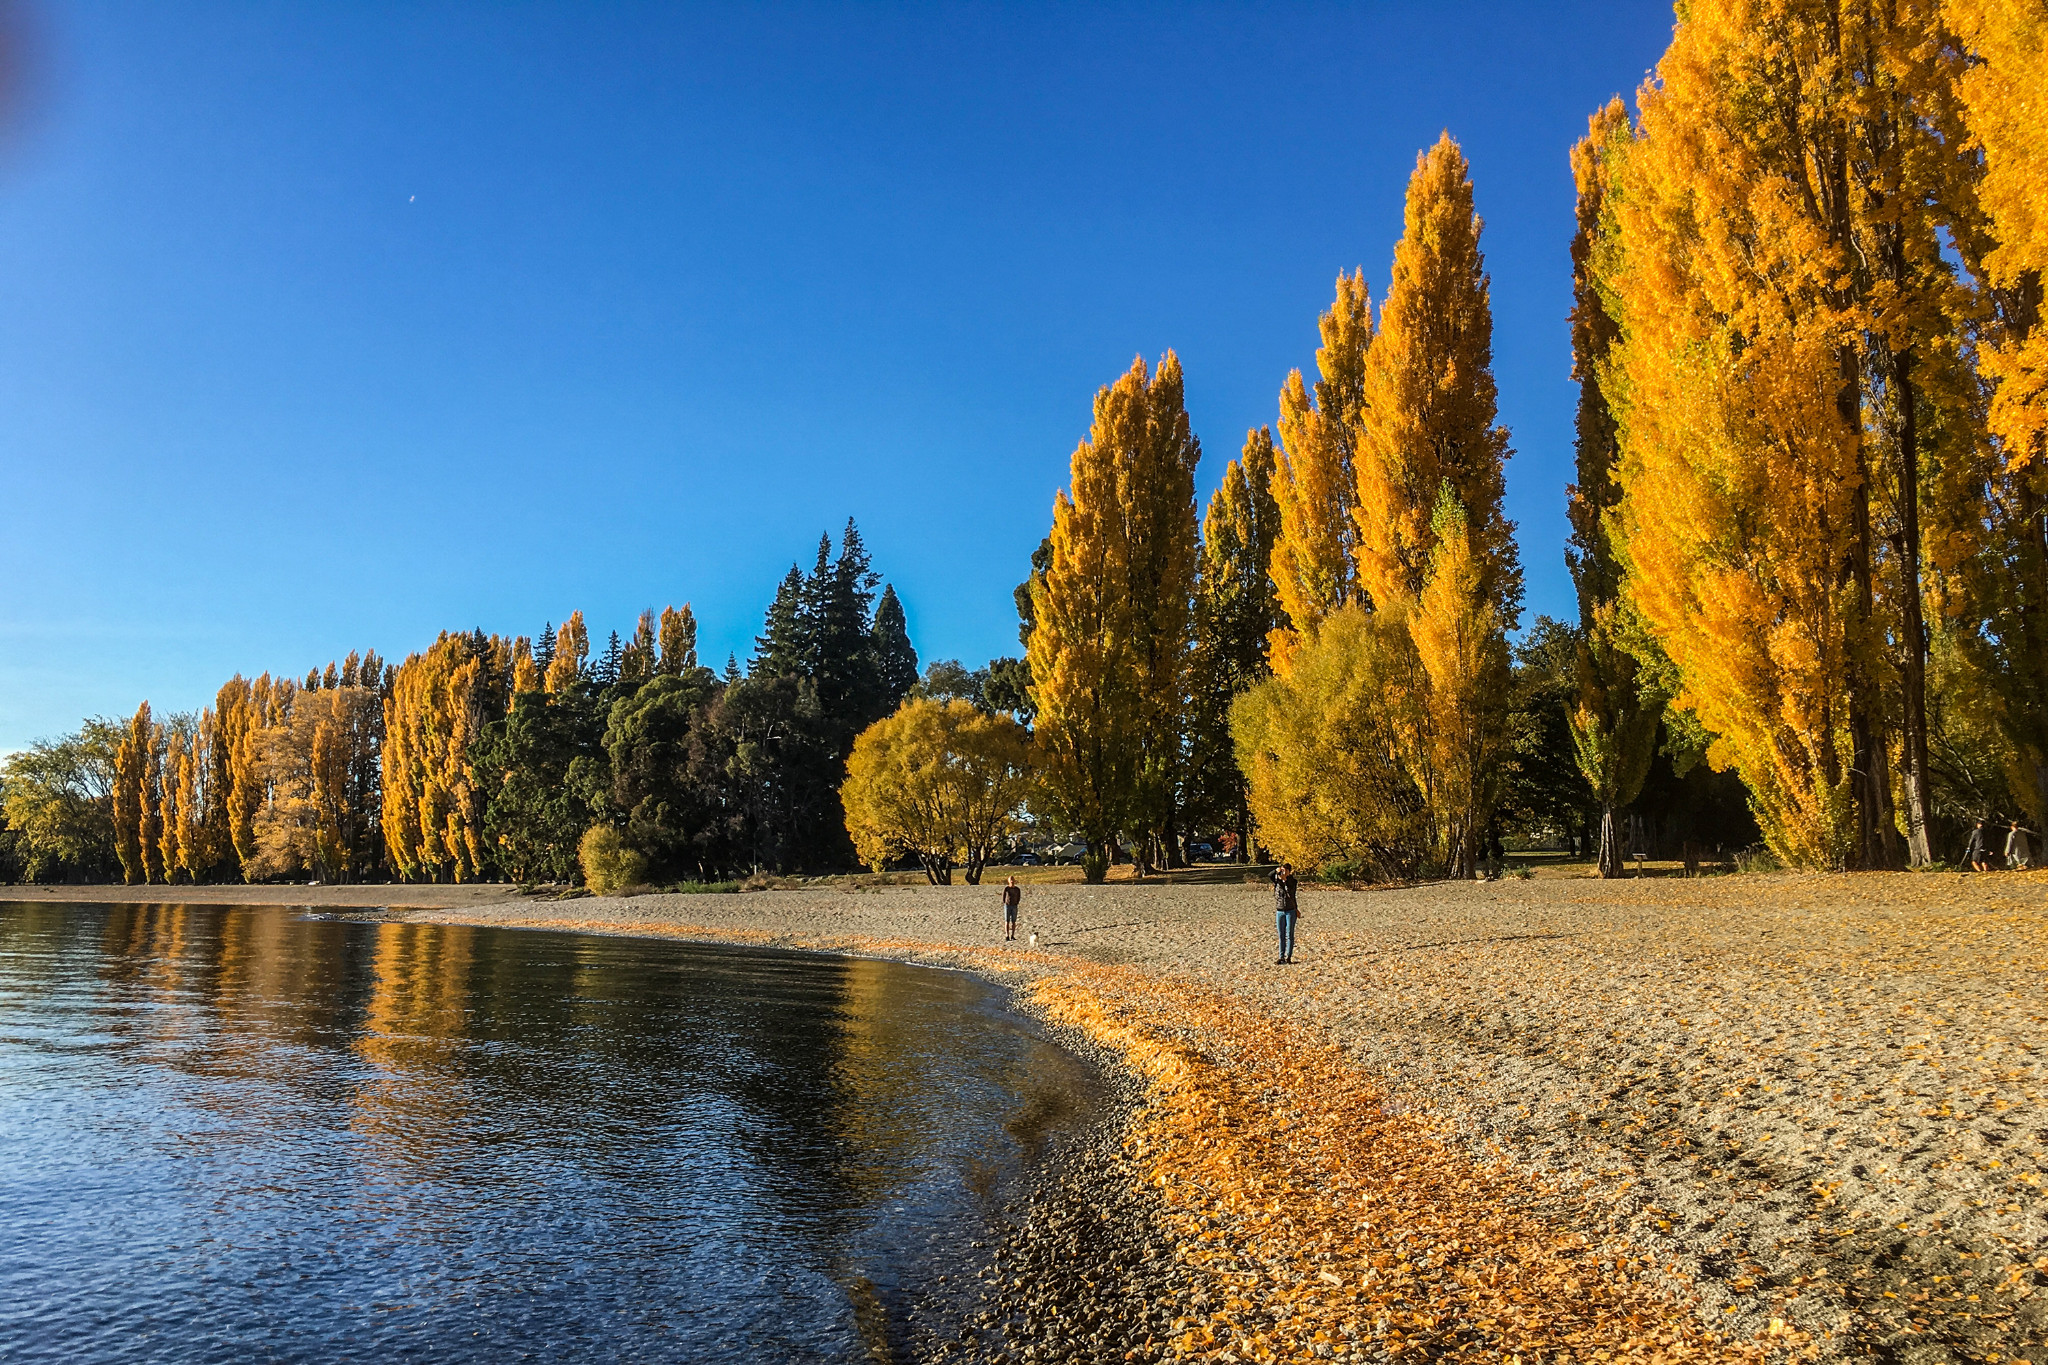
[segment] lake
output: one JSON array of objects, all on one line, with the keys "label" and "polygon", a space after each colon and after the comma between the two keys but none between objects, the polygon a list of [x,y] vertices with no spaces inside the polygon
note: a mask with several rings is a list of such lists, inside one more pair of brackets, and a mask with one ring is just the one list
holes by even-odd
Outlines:
[{"label": "lake", "polygon": [[862,959],[583,935],[381,922],[284,908],[0,903],[0,1357],[11,1362],[487,1360],[866,1361],[896,1358],[912,1313],[939,1314],[972,1274],[1000,1204],[1019,1193],[1053,1140],[1091,1120],[1100,1101],[1096,1077],[972,975]]}]

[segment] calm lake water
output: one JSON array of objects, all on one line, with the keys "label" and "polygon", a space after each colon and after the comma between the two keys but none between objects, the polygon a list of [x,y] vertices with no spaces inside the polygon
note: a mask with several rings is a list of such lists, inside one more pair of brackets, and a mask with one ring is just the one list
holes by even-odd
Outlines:
[{"label": "calm lake water", "polygon": [[731,1360],[840,1362],[889,1359],[905,1314],[933,1286],[972,1267],[996,1201],[1015,1193],[1047,1136],[1091,1117],[1095,1080],[972,976],[882,962],[562,934],[349,921],[286,908],[0,903],[0,1360],[41,1361]]}]

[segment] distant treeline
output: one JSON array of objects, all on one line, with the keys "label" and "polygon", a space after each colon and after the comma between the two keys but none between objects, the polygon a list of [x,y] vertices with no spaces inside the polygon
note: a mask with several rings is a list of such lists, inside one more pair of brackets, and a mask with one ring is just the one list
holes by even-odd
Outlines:
[{"label": "distant treeline", "polygon": [[205,711],[158,716],[146,703],[127,721],[89,720],[77,734],[35,744],[7,761],[0,848],[17,878],[163,884],[267,880],[566,881],[577,877],[577,842],[594,823],[616,825],[664,879],[708,879],[737,872],[851,866],[854,855],[836,795],[855,734],[896,707],[919,672],[899,598],[880,584],[851,521],[835,553],[827,536],[809,573],[793,565],[777,592],[747,669],[730,658],[721,674],[698,663],[695,620],[688,606],[643,614],[629,639],[615,633],[595,656],[581,612],[531,638],[452,632],[393,667],[367,652],[296,678],[232,678]]}]

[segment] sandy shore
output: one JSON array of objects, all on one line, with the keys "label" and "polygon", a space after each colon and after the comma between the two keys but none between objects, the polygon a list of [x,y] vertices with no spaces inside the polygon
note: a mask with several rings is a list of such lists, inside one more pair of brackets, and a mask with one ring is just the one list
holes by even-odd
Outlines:
[{"label": "sandy shore", "polygon": [[993,887],[843,889],[489,904],[396,891],[326,904],[409,904],[415,920],[702,937],[953,961],[1017,982],[1054,1017],[1117,1048],[1151,1085],[1155,1101],[1130,1140],[1171,1213],[1185,1260],[1210,1278],[1176,1323],[1170,1355],[1220,1359],[1545,1358],[1878,1358],[2048,1361],[2048,1209],[2040,1186],[2047,1157],[2048,875],[1753,876],[1611,882],[1566,878],[1362,891],[1305,889],[1297,966],[1274,966],[1269,895],[1259,886],[1041,886],[1026,893],[1022,944],[1003,946]]}]

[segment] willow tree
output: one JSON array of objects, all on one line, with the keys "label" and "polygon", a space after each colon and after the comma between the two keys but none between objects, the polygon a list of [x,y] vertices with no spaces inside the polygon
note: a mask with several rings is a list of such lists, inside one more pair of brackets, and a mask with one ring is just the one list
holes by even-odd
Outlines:
[{"label": "willow tree", "polygon": [[1590,118],[1587,136],[1571,149],[1571,167],[1577,192],[1577,226],[1571,246],[1573,378],[1580,388],[1576,418],[1576,483],[1568,491],[1571,531],[1566,555],[1577,593],[1581,629],[1575,659],[1575,698],[1568,718],[1576,761],[1601,811],[1597,866],[1603,878],[1620,877],[1624,865],[1615,819],[1638,795],[1651,764],[1664,699],[1641,669],[1625,638],[1620,569],[1607,524],[1620,495],[1614,469],[1618,451],[1615,421],[1601,389],[1601,377],[1620,330],[1599,289],[1595,262],[1607,176],[1604,158],[1630,135],[1625,107],[1617,97]]},{"label": "willow tree", "polygon": [[1421,872],[1435,844],[1432,816],[1414,778],[1415,740],[1425,723],[1422,708],[1426,686],[1412,642],[1354,601],[1327,616],[1313,637],[1299,643],[1290,672],[1269,676],[1242,694],[1232,705],[1230,727],[1259,840],[1276,856],[1303,867],[1361,864],[1376,878],[1408,878]]},{"label": "willow tree", "polygon": [[1269,653],[1274,635],[1285,624],[1270,567],[1280,519],[1272,488],[1276,458],[1270,430],[1262,427],[1248,432],[1240,457],[1228,464],[1204,515],[1202,546],[1195,601],[1195,648],[1192,674],[1187,805],[1201,818],[1225,823],[1237,835],[1239,859],[1249,857],[1251,819],[1243,772],[1239,769],[1228,725],[1233,700],[1270,673]]},{"label": "willow tree", "polygon": [[1509,670],[1505,633],[1517,616],[1522,584],[1510,524],[1501,512],[1508,433],[1496,423],[1496,392],[1491,370],[1491,312],[1469,165],[1447,133],[1419,159],[1408,186],[1402,237],[1396,247],[1390,286],[1366,360],[1354,441],[1356,556],[1359,587],[1389,630],[1409,629],[1421,651],[1429,692],[1415,749],[1418,782],[1435,816],[1442,859],[1452,875],[1470,875],[1489,829],[1505,750]]},{"label": "willow tree", "polygon": [[1603,265],[1622,330],[1607,391],[1619,418],[1623,498],[1615,517],[1633,603],[1679,674],[1679,699],[1717,738],[1709,760],[1740,769],[1772,847],[1794,863],[1886,867],[1899,861],[1888,717],[1896,711],[1914,857],[1925,859],[1924,639],[1918,507],[1930,414],[1953,388],[1956,290],[1934,208],[1946,198],[1960,132],[1949,109],[1955,62],[1923,6],[1857,7],[1830,0],[1726,0],[1688,7],[1653,82],[1642,90],[1639,132],[1611,167],[1612,266]]},{"label": "willow tree", "polygon": [[1318,379],[1311,396],[1299,370],[1291,372],[1280,394],[1279,449],[1271,482],[1280,525],[1272,549],[1270,570],[1281,616],[1271,631],[1271,659],[1284,673],[1302,637],[1311,635],[1330,613],[1360,597],[1354,559],[1356,483],[1352,452],[1363,395],[1365,361],[1374,333],[1369,293],[1361,272],[1337,277],[1335,302],[1319,319]]},{"label": "willow tree", "polygon": [[986,714],[965,700],[939,701],[913,698],[856,737],[840,794],[849,833],[862,860],[877,872],[893,857],[914,856],[933,885],[950,884],[954,867],[961,867],[969,885],[979,884],[984,866],[1014,829],[1031,781],[1030,734],[1009,716]]},{"label": "willow tree", "polygon": [[1049,564],[1030,581],[1034,620],[1028,648],[1046,799],[1055,820],[1081,835],[1089,847],[1083,866],[1089,881],[1103,880],[1116,834],[1129,828],[1156,835],[1171,832],[1181,760],[1196,548],[1193,477],[1200,453],[1186,418],[1180,363],[1170,351],[1152,376],[1141,359],[1115,383],[1098,391],[1090,435],[1072,454],[1071,489],[1056,494]]}]

